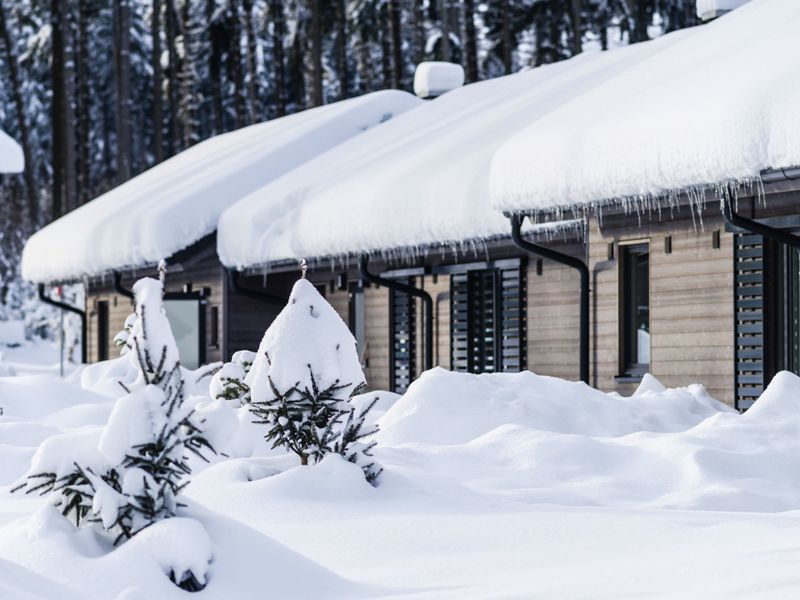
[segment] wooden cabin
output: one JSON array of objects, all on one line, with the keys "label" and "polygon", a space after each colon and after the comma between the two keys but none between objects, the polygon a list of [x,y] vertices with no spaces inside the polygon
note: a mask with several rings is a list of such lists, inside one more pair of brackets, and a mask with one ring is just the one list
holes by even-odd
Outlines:
[{"label": "wooden cabin", "polygon": [[81,281],[85,286],[86,307],[60,307],[79,313],[84,323],[86,360],[93,362],[116,356],[113,340],[132,311],[132,284],[142,276],[155,276],[158,263],[165,259],[167,268],[165,304],[185,367],[225,359],[238,348],[254,346],[279,308],[281,300],[265,292],[263,277],[247,278],[229,271],[220,264],[216,249],[216,224],[222,211],[254,190],[349,139],[419,105],[423,101],[403,91],[387,90],[323,106],[213,137],[161,163],[43,228],[27,241],[22,258],[22,276],[42,286],[41,298],[52,303],[43,288],[47,285]]}]

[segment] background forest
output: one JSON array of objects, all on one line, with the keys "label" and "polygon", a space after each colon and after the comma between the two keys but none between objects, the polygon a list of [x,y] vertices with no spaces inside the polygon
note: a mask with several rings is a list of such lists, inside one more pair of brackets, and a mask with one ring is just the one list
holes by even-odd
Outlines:
[{"label": "background forest", "polygon": [[694,0],[341,0],[0,0],[0,127],[22,145],[27,166],[23,175],[0,177],[0,281],[0,307],[21,302],[17,268],[20,249],[29,233],[155,164],[212,135],[318,105],[385,88],[411,89],[415,65],[424,60],[448,60],[463,64],[469,83],[568,58],[578,53],[642,41],[696,23]]}]

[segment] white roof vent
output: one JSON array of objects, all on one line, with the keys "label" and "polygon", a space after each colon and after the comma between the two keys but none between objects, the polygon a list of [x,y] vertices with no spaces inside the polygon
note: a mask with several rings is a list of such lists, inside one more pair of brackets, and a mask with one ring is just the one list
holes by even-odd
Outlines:
[{"label": "white roof vent", "polygon": [[461,65],[447,62],[432,61],[419,63],[416,69],[414,81],[414,93],[421,98],[431,98],[439,96],[451,90],[463,86],[465,79],[464,69]]},{"label": "white roof vent", "polygon": [[697,0],[696,5],[697,16],[702,20],[707,21],[713,19],[746,3],[749,0]]}]

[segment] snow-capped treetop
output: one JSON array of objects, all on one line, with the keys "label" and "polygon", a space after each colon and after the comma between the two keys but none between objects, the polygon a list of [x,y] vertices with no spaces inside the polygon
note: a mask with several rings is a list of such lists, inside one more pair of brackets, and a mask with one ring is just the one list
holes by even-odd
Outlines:
[{"label": "snow-capped treetop", "polygon": [[18,173],[24,171],[24,159],[21,147],[9,136],[0,129],[0,173]]},{"label": "snow-capped treetop", "polygon": [[224,265],[243,268],[286,259],[338,256],[373,251],[414,250],[430,246],[447,248],[464,242],[463,251],[473,251],[472,241],[509,235],[509,221],[491,207],[489,199],[489,171],[493,152],[524,125],[554,109],[570,97],[606,78],[609,72],[623,67],[649,46],[639,43],[620,52],[584,53],[575,59],[460,87],[344,143],[257,190],[226,210],[219,221],[218,253]]},{"label": "snow-capped treetop", "polygon": [[26,279],[38,282],[60,281],[101,274],[112,270],[155,264],[194,243],[216,229],[218,218],[223,209],[252,191],[317,155],[348,139],[422,103],[420,99],[400,90],[386,90],[308,110],[213,137],[190,148],[137,176],[49,225],[31,237],[23,250],[22,273]]},{"label": "snow-capped treetop", "polygon": [[[609,64],[606,75],[581,91],[560,98],[553,109],[532,120],[496,152],[490,173],[493,206],[502,210],[545,210],[625,199],[650,197],[698,187],[713,187],[726,182],[756,180],[762,170],[800,166],[800,80],[798,76],[800,13],[797,0],[753,0],[708,24],[672,33],[648,42],[605,53],[599,61]],[[579,64],[581,57],[565,62]]]},{"label": "snow-capped treetop", "polygon": [[263,402],[274,396],[273,386],[283,394],[293,387],[325,389],[332,385],[342,386],[337,396],[345,399],[366,381],[360,365],[355,338],[337,313],[308,280],[300,279],[294,285],[288,303],[267,330],[260,344],[256,358],[245,380],[250,389],[253,402]]},{"label": "snow-capped treetop", "polygon": [[131,348],[126,357],[139,372],[134,388],[143,383],[154,384],[164,389],[171,385],[177,385],[181,377],[179,365],[180,357],[163,302],[163,288],[160,281],[152,278],[142,278],[133,285],[136,305],[136,319],[131,330],[128,343]]}]

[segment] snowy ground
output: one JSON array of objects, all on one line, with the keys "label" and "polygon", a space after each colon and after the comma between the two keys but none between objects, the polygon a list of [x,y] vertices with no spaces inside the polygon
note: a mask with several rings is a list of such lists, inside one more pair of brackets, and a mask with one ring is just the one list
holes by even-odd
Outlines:
[{"label": "snowy ground", "polygon": [[[701,386],[665,391],[652,380],[640,394],[629,398],[597,392],[578,384],[531,374],[476,376],[434,370],[415,383],[405,397],[382,399],[377,457],[386,470],[377,489],[366,484],[359,468],[334,456],[313,467],[297,467],[291,457],[267,452],[255,429],[235,410],[217,401],[197,404],[219,422],[234,423],[235,439],[227,446],[232,457],[199,469],[187,491],[185,515],[204,523],[214,555],[207,586],[196,598],[621,598],[795,598],[800,592],[800,479],[800,379],[784,373],[747,415],[739,415],[708,397]],[[170,528],[156,528],[115,549],[90,529],[76,530],[41,499],[9,494],[8,489],[27,469],[38,444],[59,432],[88,431],[107,422],[114,400],[48,374],[0,378],[0,586],[0,598],[117,598],[125,600],[190,597],[169,582],[159,567],[158,550],[167,535],[192,535],[190,519],[170,519]]]}]

